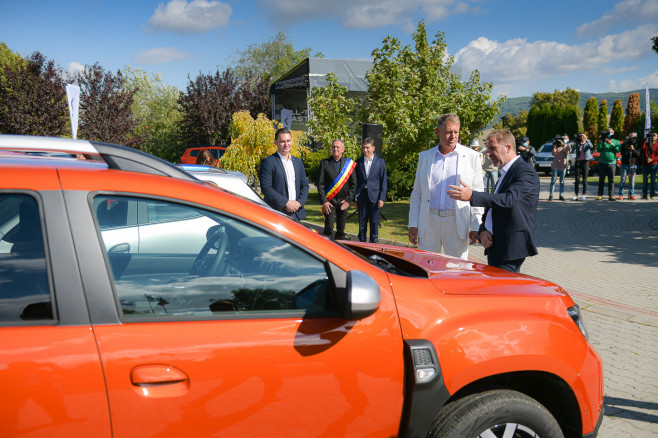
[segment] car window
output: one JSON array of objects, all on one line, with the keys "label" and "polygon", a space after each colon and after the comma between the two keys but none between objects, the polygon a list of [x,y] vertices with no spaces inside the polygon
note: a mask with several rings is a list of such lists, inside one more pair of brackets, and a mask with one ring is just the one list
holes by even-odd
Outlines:
[{"label": "car window", "polygon": [[23,194],[0,194],[0,323],[36,320],[53,320],[51,293],[48,278],[43,236],[42,222],[37,201],[31,196]]},{"label": "car window", "polygon": [[[325,315],[335,310],[329,301],[331,284],[322,260],[268,232],[262,230],[248,222],[174,202],[126,197],[118,202],[146,204],[147,211],[166,212],[166,221],[155,224],[141,223],[118,235],[114,230],[99,228],[107,254],[118,302],[125,321],[146,318],[190,318],[244,315],[250,317],[256,315],[273,315],[293,312],[302,315]],[[110,199],[118,198],[103,195],[95,197],[94,204],[103,205]]]},{"label": "car window", "polygon": [[192,149],[194,150],[190,150],[189,155],[191,157],[197,157],[199,154],[201,150],[199,149]]},{"label": "car window", "polygon": [[221,149],[217,148],[215,149],[211,149],[211,152],[214,158],[217,159],[221,158],[225,152],[225,149]]},{"label": "car window", "polygon": [[537,152],[541,152],[543,153],[545,152],[552,153],[552,143],[546,143],[542,145]]}]

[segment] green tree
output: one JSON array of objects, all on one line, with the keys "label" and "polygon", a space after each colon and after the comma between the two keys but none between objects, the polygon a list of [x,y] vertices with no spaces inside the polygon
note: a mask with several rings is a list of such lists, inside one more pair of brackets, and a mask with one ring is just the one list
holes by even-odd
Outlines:
[{"label": "green tree", "polygon": [[382,124],[385,138],[384,152],[389,170],[389,192],[393,198],[408,195],[412,187],[418,153],[437,143],[435,131],[438,116],[444,113],[457,113],[461,119],[461,143],[467,143],[485,128],[499,112],[504,98],[491,100],[492,83],[480,81],[480,76],[477,70],[472,73],[468,81],[462,82],[458,76],[450,71],[455,59],[448,55],[444,34],[439,31],[432,43],[428,43],[424,22],[420,21],[413,37],[415,47],[403,46],[397,38],[386,36],[381,47],[372,51],[373,67],[367,74],[369,88],[366,97],[368,122]]},{"label": "green tree", "polygon": [[4,81],[6,68],[15,69],[21,66],[25,66],[26,61],[18,53],[14,53],[4,42],[0,42],[0,82]]},{"label": "green tree", "polygon": [[652,36],[651,40],[653,44],[652,46],[652,50],[657,54],[658,54],[658,35],[653,37]]},{"label": "green tree", "polygon": [[4,66],[3,72],[4,76],[0,83],[0,133],[28,135],[62,136],[68,134],[69,116],[63,73],[52,60],[47,60],[40,52],[34,52],[24,63],[14,59],[17,63],[10,62]]},{"label": "green tree", "polygon": [[538,144],[539,139],[542,134],[542,128],[540,110],[537,105],[532,105],[527,117],[527,127],[526,136],[529,137],[531,144],[533,143]]},{"label": "green tree", "polygon": [[[624,120],[624,125],[623,136],[627,136],[631,132],[635,131],[641,136],[644,130],[636,131],[636,129],[637,122],[640,118],[642,113],[640,109],[639,97],[639,93],[634,93],[630,95],[629,94],[629,98],[626,109],[626,114]],[[642,127],[643,130],[643,124]]]},{"label": "green tree", "polygon": [[[604,99],[600,101],[597,122],[599,132],[601,132],[608,129],[607,106],[607,100]],[[598,138],[598,134],[597,137],[592,138]]]},{"label": "green tree", "polygon": [[[235,51],[231,56],[233,68],[238,76],[244,78],[252,74],[254,74],[270,83],[276,80],[289,71],[295,66],[311,55],[311,48],[295,49],[293,42],[288,40],[288,31],[284,29],[268,40],[257,44],[251,44],[245,49]],[[312,54],[313,57],[324,57],[321,53],[317,52]]]},{"label": "green tree", "polygon": [[522,137],[527,135],[529,114],[528,110],[523,109],[518,111],[516,115],[511,113],[506,114],[504,117],[507,117],[504,128],[502,119],[502,117],[500,121],[493,124],[494,129],[501,129],[505,128],[510,130],[515,137]]},{"label": "green tree", "polygon": [[537,92],[533,94],[533,99],[531,100],[531,104],[537,104],[540,108],[542,104],[546,103],[552,106],[578,106],[580,99],[580,93],[576,90],[567,87],[567,90],[556,90],[552,93],[544,92]]},{"label": "green tree", "polygon": [[623,134],[623,129],[624,119],[623,108],[621,100],[616,99],[613,104],[610,120],[610,126],[615,132],[615,136],[617,139],[621,139]]},{"label": "green tree", "polygon": [[[658,106],[655,101],[651,101],[650,104],[651,120],[651,124],[652,132],[658,131]],[[643,138],[644,136],[646,113],[642,112],[640,116],[637,120],[635,126],[633,130],[637,133],[639,137]]]},{"label": "green tree", "polygon": [[[221,164],[226,169],[240,171],[246,175],[251,184],[255,187],[259,186],[258,177],[258,167],[262,159],[276,151],[276,147],[274,143],[274,135],[277,129],[283,126],[278,122],[269,120],[265,115],[260,114],[254,119],[248,111],[240,111],[233,114],[229,128],[231,140],[231,145],[222,157]],[[305,145],[307,141],[307,133],[300,131],[291,131],[293,142],[291,154],[304,159],[309,150]]]},{"label": "green tree", "polygon": [[597,99],[594,97],[590,97],[587,101],[584,109],[583,120],[583,129],[587,132],[590,139],[594,139],[598,138],[598,134],[600,131],[598,127],[598,117],[599,113]]},{"label": "green tree", "polygon": [[575,139],[575,135],[583,131],[582,126],[580,122],[579,111],[574,106],[570,106],[565,108],[564,112],[564,116],[562,133],[565,133],[569,135],[571,139]]},{"label": "green tree", "polygon": [[136,135],[143,139],[142,149],[147,152],[169,161],[177,162],[186,147],[181,141],[179,131],[179,123],[182,118],[182,114],[178,102],[181,93],[178,88],[163,83],[160,74],[150,74],[140,69],[134,69],[127,65],[124,69],[125,80],[124,85],[124,91],[136,90],[131,108],[132,117],[138,123],[135,129]]}]

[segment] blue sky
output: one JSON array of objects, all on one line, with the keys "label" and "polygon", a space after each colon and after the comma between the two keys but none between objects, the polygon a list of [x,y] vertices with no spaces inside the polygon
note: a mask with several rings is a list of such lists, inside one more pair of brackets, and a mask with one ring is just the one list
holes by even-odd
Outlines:
[{"label": "blue sky", "polygon": [[249,45],[267,40],[281,30],[286,30],[297,48],[309,47],[329,58],[366,59],[388,34],[408,44],[419,20],[425,21],[429,37],[444,31],[450,54],[462,68],[465,77],[474,69],[479,70],[483,80],[494,82],[494,95],[528,96],[537,91],[551,91],[568,87],[587,92],[627,91],[645,87],[658,88],[658,55],[651,51],[650,37],[658,34],[658,0],[564,0],[542,1],[496,0],[167,0],[161,1],[139,0],[3,0],[0,9],[0,38],[14,51],[26,56],[37,50],[67,71],[97,62],[108,70],[115,71],[127,65],[161,75],[164,82],[184,90],[189,76],[193,78],[200,72],[209,73],[230,66],[231,55]]}]

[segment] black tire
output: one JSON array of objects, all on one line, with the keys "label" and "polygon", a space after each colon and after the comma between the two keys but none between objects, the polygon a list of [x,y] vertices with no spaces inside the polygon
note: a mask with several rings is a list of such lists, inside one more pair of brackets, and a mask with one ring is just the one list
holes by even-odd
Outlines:
[{"label": "black tire", "polygon": [[448,405],[439,413],[428,436],[432,438],[476,438],[485,433],[492,437],[503,437],[506,431],[514,430],[513,438],[529,438],[533,437],[550,438],[563,438],[563,434],[556,420],[546,408],[535,400],[519,392],[507,390],[496,390],[467,396]]}]

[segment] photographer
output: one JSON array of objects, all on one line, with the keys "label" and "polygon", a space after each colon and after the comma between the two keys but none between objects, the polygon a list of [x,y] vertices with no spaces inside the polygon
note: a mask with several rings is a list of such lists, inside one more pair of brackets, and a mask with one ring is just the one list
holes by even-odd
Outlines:
[{"label": "photographer", "polygon": [[619,188],[619,194],[618,199],[623,201],[624,195],[624,186],[626,177],[629,176],[629,193],[628,200],[634,200],[638,199],[634,195],[635,178],[640,156],[640,151],[637,145],[637,132],[631,132],[621,147],[621,166]]},{"label": "photographer", "polygon": [[658,167],[658,134],[654,132],[644,142],[642,147],[641,156],[643,178],[642,199],[651,199],[653,200],[656,195],[657,186],[656,179]]},{"label": "photographer", "polygon": [[616,166],[616,155],[620,150],[620,142],[613,138],[614,134],[614,130],[610,127],[608,130],[601,133],[599,142],[595,148],[600,154],[599,159],[598,170],[599,174],[598,193],[597,199],[601,201],[604,191],[604,184],[606,177],[608,180],[608,199],[611,201],[616,201],[613,192],[614,179]]},{"label": "photographer", "polygon": [[522,144],[517,147],[517,151],[523,160],[529,164],[534,168],[535,164],[536,151],[534,147],[529,144],[529,137],[523,137]]},{"label": "photographer", "polygon": [[[573,147],[576,158],[575,169],[575,195],[573,198],[574,201],[580,200],[585,201],[586,199],[587,186],[589,169],[589,162],[593,157],[592,153],[593,147],[592,143],[588,140],[586,132],[577,135],[575,143]],[[582,181],[582,198],[579,198],[579,181]]]},{"label": "photographer", "polygon": [[550,192],[548,200],[552,202],[556,180],[559,175],[560,179],[559,198],[562,201],[566,200],[563,195],[564,189],[564,182],[567,165],[568,154],[569,154],[571,148],[562,137],[556,137],[554,140],[552,150],[553,160],[551,166],[551,175]]}]

